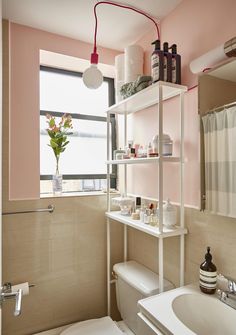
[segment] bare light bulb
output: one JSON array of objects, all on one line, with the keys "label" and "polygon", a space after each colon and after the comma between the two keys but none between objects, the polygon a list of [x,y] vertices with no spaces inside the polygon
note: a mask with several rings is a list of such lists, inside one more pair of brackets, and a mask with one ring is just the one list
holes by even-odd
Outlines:
[{"label": "bare light bulb", "polygon": [[90,66],[88,69],[87,68],[83,74],[83,81],[86,87],[87,87],[90,89],[96,89],[100,87],[103,81],[103,76],[101,72],[97,67],[97,64],[93,63],[92,62]]}]

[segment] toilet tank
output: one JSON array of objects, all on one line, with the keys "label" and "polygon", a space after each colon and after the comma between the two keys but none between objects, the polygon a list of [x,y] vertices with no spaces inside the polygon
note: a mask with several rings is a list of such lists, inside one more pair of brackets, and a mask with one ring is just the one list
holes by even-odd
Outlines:
[{"label": "toilet tank", "polygon": [[[142,299],[146,297],[154,295],[159,293],[159,276],[144,266],[134,261],[127,261],[129,262],[119,263],[114,265],[113,269],[117,276],[116,283],[116,293],[117,305],[123,320],[130,329],[135,333],[137,333],[137,315],[138,311],[137,304],[138,300]],[[165,279],[164,280],[164,291],[166,291],[174,288],[174,285]]]}]

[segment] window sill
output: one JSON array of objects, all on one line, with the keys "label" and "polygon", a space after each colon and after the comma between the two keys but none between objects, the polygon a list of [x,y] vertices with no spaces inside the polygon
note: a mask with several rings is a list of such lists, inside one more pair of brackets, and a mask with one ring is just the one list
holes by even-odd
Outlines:
[{"label": "window sill", "polygon": [[[54,195],[53,193],[41,194],[40,195],[40,199],[51,198],[62,198],[75,197],[92,196],[102,196],[106,195],[106,191],[90,191],[88,192],[79,192],[67,193],[63,193],[60,195]],[[109,193],[111,194],[118,194],[120,193],[116,190],[114,190]]]}]

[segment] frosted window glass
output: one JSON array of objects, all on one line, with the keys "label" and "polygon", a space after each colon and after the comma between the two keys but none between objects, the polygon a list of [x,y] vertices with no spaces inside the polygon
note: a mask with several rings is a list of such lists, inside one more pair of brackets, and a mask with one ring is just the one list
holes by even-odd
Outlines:
[{"label": "frosted window glass", "polygon": [[[60,173],[69,175],[74,174],[106,174],[106,167],[105,163],[106,159],[106,122],[84,120],[78,119],[73,119],[73,135],[68,136],[69,143],[65,151],[60,155],[59,168]],[[40,167],[40,173],[43,175],[47,175],[55,173],[55,157],[52,148],[48,146],[49,142],[49,137],[46,131],[47,125],[45,116],[41,116],[40,119],[41,132],[40,141],[41,154]]]},{"label": "frosted window glass", "polygon": [[100,88],[93,90],[89,89],[83,84],[82,77],[65,74],[44,71],[40,71],[40,109],[43,110],[54,111],[66,113],[87,114],[87,115],[106,116],[106,110],[108,106],[108,82],[104,81]]}]

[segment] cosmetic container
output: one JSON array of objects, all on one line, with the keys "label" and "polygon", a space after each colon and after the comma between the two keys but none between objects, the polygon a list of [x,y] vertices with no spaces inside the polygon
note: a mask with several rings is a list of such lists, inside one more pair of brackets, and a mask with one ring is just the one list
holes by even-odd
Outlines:
[{"label": "cosmetic container", "polygon": [[210,247],[207,247],[207,252],[205,255],[205,260],[200,266],[200,288],[203,293],[210,294],[214,294],[216,290],[217,280],[217,270],[216,266],[212,262],[212,256],[210,252]]},{"label": "cosmetic container", "polygon": [[128,147],[125,147],[125,158],[129,158],[128,157],[130,158],[131,147],[130,146],[126,146]]},{"label": "cosmetic container", "polygon": [[171,82],[171,78],[172,62],[172,56],[170,52],[169,53],[168,43],[164,41],[163,46],[163,80],[167,82]]},{"label": "cosmetic container", "polygon": [[141,208],[141,197],[136,197],[135,204],[135,208],[136,210]]},{"label": "cosmetic container", "polygon": [[148,157],[151,157],[151,155],[153,152],[153,150],[151,142],[149,142],[147,150],[147,153]]},{"label": "cosmetic container", "polygon": [[150,219],[151,211],[150,209],[146,209],[144,215],[144,222],[145,224],[149,224],[150,223]]},{"label": "cosmetic container", "polygon": [[143,148],[143,146],[139,146],[138,152],[138,156],[136,157],[141,158],[146,158],[147,156],[147,149]]},{"label": "cosmetic container", "polygon": [[163,52],[164,51],[160,50],[160,40],[157,40],[152,43],[153,44],[155,45],[155,48],[151,56],[151,71],[152,79],[153,83],[154,83],[160,80],[163,80],[164,76],[163,71],[164,70],[163,65]]},{"label": "cosmetic container", "polygon": [[135,148],[131,148],[130,151],[130,158],[135,158]]},{"label": "cosmetic container", "polygon": [[114,150],[113,155],[113,159],[116,160],[123,159],[123,155],[125,154],[125,150],[119,149],[118,150]]},{"label": "cosmetic container", "polygon": [[140,211],[140,219],[143,224],[144,222],[144,216],[146,209],[146,207],[145,206],[141,206]]},{"label": "cosmetic container", "polygon": [[[173,142],[168,134],[163,134],[162,141],[162,155],[165,156],[171,156],[172,154]],[[152,143],[153,143],[153,150],[154,152],[158,152],[159,138],[159,136],[158,135],[154,135]]]},{"label": "cosmetic container", "polygon": [[140,145],[138,144],[134,144],[135,153],[135,157],[138,157],[138,152]]},{"label": "cosmetic container", "polygon": [[140,212],[141,211],[137,210],[136,211],[132,213],[131,218],[134,220],[140,220]]},{"label": "cosmetic container", "polygon": [[178,45],[174,44],[169,48],[172,50],[172,57],[171,74],[171,79],[172,83],[179,84],[181,84],[181,57],[178,53],[177,55],[177,46]]},{"label": "cosmetic container", "polygon": [[177,211],[176,207],[172,205],[169,199],[168,198],[166,202],[163,206],[163,225],[167,227],[167,228],[171,228],[175,226],[177,222]]},{"label": "cosmetic container", "polygon": [[112,199],[112,203],[115,205],[119,205],[120,209],[120,214],[126,216],[130,216],[132,212],[132,210],[134,206],[134,199],[130,197],[126,197],[122,196],[120,197],[116,197]]}]

